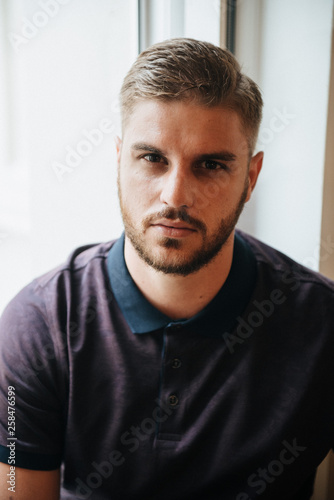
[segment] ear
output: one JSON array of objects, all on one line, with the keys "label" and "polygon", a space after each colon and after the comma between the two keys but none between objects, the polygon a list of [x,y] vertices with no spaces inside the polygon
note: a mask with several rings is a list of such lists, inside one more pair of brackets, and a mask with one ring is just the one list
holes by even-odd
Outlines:
[{"label": "ear", "polygon": [[122,141],[119,136],[117,136],[114,138],[116,147],[117,159],[118,167],[120,164],[121,155],[122,145]]},{"label": "ear", "polygon": [[248,174],[248,178],[249,182],[248,191],[247,195],[246,202],[251,198],[251,195],[254,189],[259,175],[262,167],[263,161],[264,153],[261,151],[251,158],[249,166]]}]

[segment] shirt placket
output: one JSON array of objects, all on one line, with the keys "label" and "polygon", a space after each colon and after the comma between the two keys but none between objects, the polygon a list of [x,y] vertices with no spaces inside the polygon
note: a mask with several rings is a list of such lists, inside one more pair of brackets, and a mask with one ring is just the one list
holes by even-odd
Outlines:
[{"label": "shirt placket", "polygon": [[159,421],[157,439],[160,442],[168,442],[172,445],[173,442],[179,442],[182,437],[184,422],[186,381],[185,366],[185,361],[183,358],[184,348],[180,349],[181,344],[180,339],[183,329],[181,323],[169,323],[164,330],[164,346],[162,358],[161,379],[159,401],[160,406],[165,412],[165,417]]}]

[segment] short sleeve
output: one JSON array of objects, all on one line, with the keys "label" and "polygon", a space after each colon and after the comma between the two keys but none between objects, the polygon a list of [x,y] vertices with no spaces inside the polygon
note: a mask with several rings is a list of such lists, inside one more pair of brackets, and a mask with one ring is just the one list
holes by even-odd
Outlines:
[{"label": "short sleeve", "polygon": [[31,469],[51,470],[59,467],[62,461],[67,409],[66,357],[65,342],[63,342],[61,332],[53,332],[43,296],[44,290],[34,281],[21,291],[6,308],[0,321],[0,461],[7,463],[10,457],[15,456],[15,466]]}]

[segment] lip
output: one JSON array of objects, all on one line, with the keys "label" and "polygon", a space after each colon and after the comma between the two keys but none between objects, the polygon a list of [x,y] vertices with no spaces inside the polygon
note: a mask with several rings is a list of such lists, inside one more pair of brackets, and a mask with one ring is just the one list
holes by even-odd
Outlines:
[{"label": "lip", "polygon": [[156,225],[163,226],[171,228],[182,229],[186,229],[194,231],[196,230],[194,228],[183,221],[172,220],[166,219],[162,219],[164,220],[159,220],[153,223],[152,225]]},{"label": "lip", "polygon": [[193,234],[196,230],[182,221],[163,220],[153,223],[152,226],[153,228],[161,233],[162,235],[172,237],[184,237]]}]

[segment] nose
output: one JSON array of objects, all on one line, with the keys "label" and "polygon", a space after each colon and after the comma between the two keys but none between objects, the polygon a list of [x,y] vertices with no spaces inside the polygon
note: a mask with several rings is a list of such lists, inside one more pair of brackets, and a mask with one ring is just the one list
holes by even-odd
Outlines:
[{"label": "nose", "polygon": [[189,208],[194,205],[194,186],[191,185],[193,181],[191,172],[187,170],[185,165],[179,164],[170,168],[162,178],[161,201],[164,204],[174,208],[186,207]]}]

